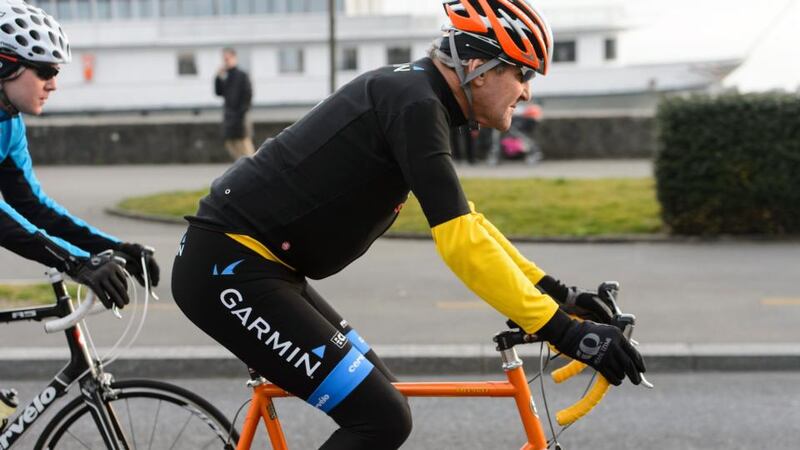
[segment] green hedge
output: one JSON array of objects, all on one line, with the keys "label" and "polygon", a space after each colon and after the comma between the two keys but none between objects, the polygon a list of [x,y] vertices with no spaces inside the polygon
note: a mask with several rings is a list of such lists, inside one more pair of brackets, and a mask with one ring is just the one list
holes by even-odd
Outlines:
[{"label": "green hedge", "polygon": [[658,198],[661,204],[664,223],[676,234],[703,235],[732,234],[800,234],[800,96],[784,94],[760,94],[756,95],[729,95],[718,97],[703,96],[667,99],[660,104],[657,114],[658,140],[655,169]]}]

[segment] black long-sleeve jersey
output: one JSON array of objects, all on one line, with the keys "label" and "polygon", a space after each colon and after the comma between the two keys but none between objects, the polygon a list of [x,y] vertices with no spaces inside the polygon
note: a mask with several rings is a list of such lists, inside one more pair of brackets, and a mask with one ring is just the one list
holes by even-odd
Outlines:
[{"label": "black long-sleeve jersey", "polygon": [[79,258],[85,258],[94,253],[119,246],[119,239],[104,233],[73,215],[45,194],[34,174],[26,136],[26,129],[21,115],[12,116],[0,111],[0,192],[2,196],[0,203],[0,245],[24,257],[63,271],[67,270]]},{"label": "black long-sleeve jersey", "polygon": [[261,242],[279,259],[310,278],[319,279],[339,271],[361,255],[391,226],[411,190],[417,197],[431,227],[470,212],[452,162],[449,140],[450,128],[465,123],[466,119],[444,78],[430,59],[424,58],[413,63],[382,68],[362,74],[315,107],[307,115],[272,139],[267,140],[253,157],[241,159],[213,183],[209,195],[202,199],[197,214],[186,218],[194,225],[219,231],[247,235]]}]

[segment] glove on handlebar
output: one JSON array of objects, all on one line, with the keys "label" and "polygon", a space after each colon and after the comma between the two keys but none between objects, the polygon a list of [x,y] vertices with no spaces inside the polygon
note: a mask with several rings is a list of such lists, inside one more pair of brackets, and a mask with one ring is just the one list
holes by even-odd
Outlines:
[{"label": "glove on handlebar", "polygon": [[122,308],[129,303],[126,277],[122,268],[113,259],[110,255],[92,255],[91,257],[79,260],[78,263],[67,269],[67,274],[77,282],[88,286],[95,294],[106,308],[117,307]]},{"label": "glove on handlebar", "polygon": [[580,321],[569,318],[563,311],[557,311],[553,318],[535,334],[548,341],[564,354],[571,357],[592,367],[603,375],[612,384],[619,386],[626,376],[636,385],[640,384],[642,380],[641,375],[646,369],[642,356],[638,352],[622,334],[618,328],[608,325],[595,323],[591,321]]},{"label": "glove on handlebar", "polygon": [[568,313],[587,320],[591,320],[598,323],[611,323],[613,318],[613,311],[596,293],[582,290],[576,287],[567,287],[560,281],[546,274],[537,284],[538,288],[550,296],[558,302],[561,309]]},{"label": "glove on handlebar", "polygon": [[125,269],[136,278],[140,285],[144,286],[143,269],[141,263],[141,258],[143,254],[152,286],[157,286],[160,279],[160,272],[158,264],[156,262],[152,251],[137,243],[120,243],[114,254],[126,260]]}]

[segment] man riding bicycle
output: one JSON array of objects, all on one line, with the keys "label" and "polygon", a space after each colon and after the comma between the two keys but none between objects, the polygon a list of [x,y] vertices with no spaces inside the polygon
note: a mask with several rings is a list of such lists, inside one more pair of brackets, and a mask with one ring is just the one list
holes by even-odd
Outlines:
[{"label": "man riding bicycle", "polygon": [[526,330],[549,341],[560,351],[595,367],[613,384],[620,384],[626,375],[637,385],[645,368],[641,357],[615,327],[570,318],[558,305],[606,321],[609,313],[596,296],[566,286],[523,257],[503,235],[466,200],[453,165],[449,145],[449,128],[467,123],[507,130],[517,102],[530,100],[529,82],[535,73],[546,74],[553,43],[549,25],[539,13],[523,0],[451,0],[443,2],[452,26],[430,51],[429,57],[407,64],[377,69],[355,78],[273,139],[267,140],[253,157],[241,159],[213,183],[182,240],[174,264],[172,288],[176,302],[189,319],[267,379],[327,413],[340,427],[321,448],[328,449],[398,449],[411,431],[411,418],[406,399],[391,386],[394,376],[366,342],[306,281],[332,276],[364,253],[393,222],[411,191],[417,197],[430,226],[436,247],[445,263],[475,293]]},{"label": "man riding bicycle", "polygon": [[[0,190],[3,198],[0,202],[0,245],[24,257],[65,272],[78,282],[89,286],[106,307],[122,307],[128,303],[127,282],[121,265],[114,261],[113,255],[126,260],[125,268],[143,284],[141,261],[144,247],[138,244],[126,243],[91,226],[73,215],[45,194],[33,172],[22,114],[40,115],[50,94],[55,91],[59,65],[69,63],[71,59],[69,41],[56,20],[41,9],[30,5],[21,0],[0,0]],[[150,254],[145,258],[153,286],[159,283],[158,266]]]}]

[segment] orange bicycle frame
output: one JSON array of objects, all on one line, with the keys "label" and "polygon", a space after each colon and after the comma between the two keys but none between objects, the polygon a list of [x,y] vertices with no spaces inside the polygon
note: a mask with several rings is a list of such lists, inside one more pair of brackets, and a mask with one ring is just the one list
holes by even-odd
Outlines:
[{"label": "orange bicycle frame", "polygon": [[[546,450],[547,442],[522,366],[522,362],[513,348],[501,351],[504,360],[503,367],[508,381],[468,382],[400,382],[393,385],[406,397],[514,397],[527,440],[520,450]],[[273,450],[289,450],[272,399],[293,395],[273,384],[266,383],[263,378],[250,383],[254,388],[251,404],[248,410],[236,450],[250,450],[260,419],[264,421]]]}]

